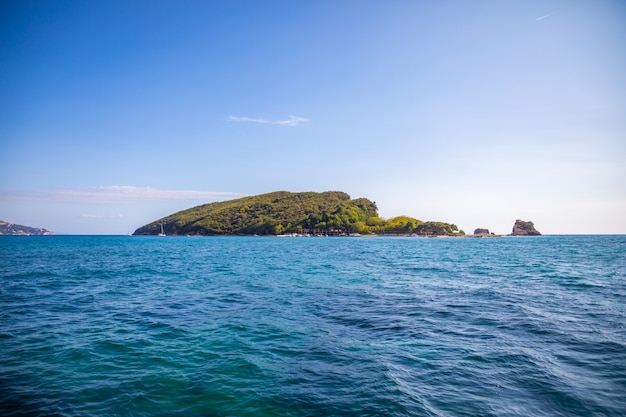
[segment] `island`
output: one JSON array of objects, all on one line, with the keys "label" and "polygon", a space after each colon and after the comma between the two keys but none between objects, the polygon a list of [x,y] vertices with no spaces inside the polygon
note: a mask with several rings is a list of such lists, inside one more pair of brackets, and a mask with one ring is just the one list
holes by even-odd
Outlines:
[{"label": "island", "polygon": [[511,236],[539,236],[542,234],[536,230],[532,221],[523,221],[518,219],[516,220],[512,230]]},{"label": "island", "polygon": [[54,232],[41,228],[37,228],[26,226],[14,224],[4,221],[0,221],[0,235],[15,235],[19,236],[42,235],[52,235]]},{"label": "island", "polygon": [[281,236],[294,235],[325,236],[386,235],[451,236],[464,234],[456,225],[437,221],[423,221],[407,216],[400,216],[389,219],[379,217],[376,204],[366,198],[352,199],[347,193],[339,191],[315,192],[296,192],[278,191],[259,195],[201,205],[175,213],[138,228],[133,234],[134,236],[147,235],[162,236],[277,235]]}]

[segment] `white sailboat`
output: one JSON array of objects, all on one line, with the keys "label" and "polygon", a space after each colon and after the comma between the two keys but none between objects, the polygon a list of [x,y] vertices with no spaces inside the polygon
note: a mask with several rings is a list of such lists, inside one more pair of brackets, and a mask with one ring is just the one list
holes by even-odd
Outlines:
[{"label": "white sailboat", "polygon": [[163,228],[163,224],[159,225],[161,226],[161,231],[158,235],[158,236],[163,237],[167,236],[166,235]]}]

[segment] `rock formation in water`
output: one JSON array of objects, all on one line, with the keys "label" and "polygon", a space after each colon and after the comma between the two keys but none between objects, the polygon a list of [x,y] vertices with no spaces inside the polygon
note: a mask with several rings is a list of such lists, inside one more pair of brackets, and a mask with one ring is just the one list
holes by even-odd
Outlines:
[{"label": "rock formation in water", "polygon": [[514,236],[538,236],[542,234],[535,229],[534,225],[532,221],[524,221],[517,219],[513,227],[511,235]]}]

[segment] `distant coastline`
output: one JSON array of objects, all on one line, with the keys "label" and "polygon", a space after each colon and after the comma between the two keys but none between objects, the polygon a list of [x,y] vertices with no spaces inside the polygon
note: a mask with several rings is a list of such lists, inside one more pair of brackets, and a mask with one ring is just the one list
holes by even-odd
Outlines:
[{"label": "distant coastline", "polygon": [[19,236],[44,235],[53,235],[54,233],[46,229],[14,224],[4,221],[0,221],[0,235]]}]

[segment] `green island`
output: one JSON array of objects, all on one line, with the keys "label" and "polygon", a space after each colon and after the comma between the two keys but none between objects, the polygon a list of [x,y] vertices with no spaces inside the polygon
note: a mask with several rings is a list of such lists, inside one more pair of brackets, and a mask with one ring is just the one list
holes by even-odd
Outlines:
[{"label": "green island", "polygon": [[270,193],[201,205],[175,213],[141,227],[135,231],[132,235],[186,235],[195,236],[236,235],[293,235],[332,236],[400,234],[426,236],[445,236],[464,235],[464,231],[458,231],[457,225],[436,221],[423,221],[407,216],[400,216],[389,219],[379,217],[376,203],[364,198],[353,199],[347,194],[339,191],[317,192],[293,192],[279,191]]}]

